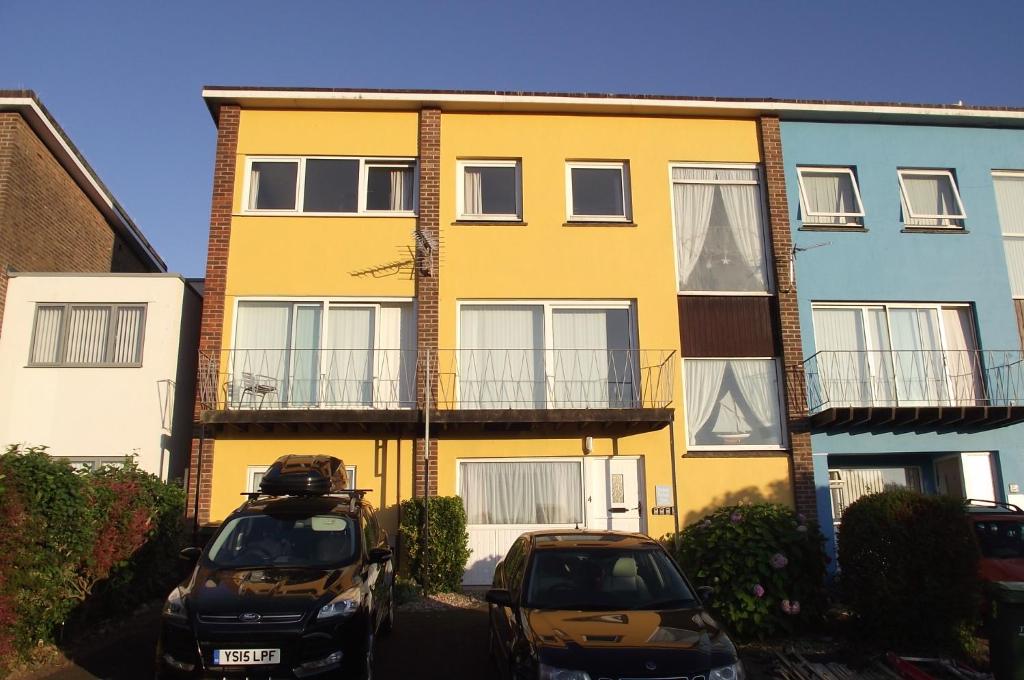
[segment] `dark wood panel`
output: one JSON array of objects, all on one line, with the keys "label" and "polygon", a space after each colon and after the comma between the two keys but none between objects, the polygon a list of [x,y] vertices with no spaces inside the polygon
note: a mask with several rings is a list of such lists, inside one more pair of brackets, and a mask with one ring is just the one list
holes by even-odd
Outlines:
[{"label": "dark wood panel", "polygon": [[680,338],[683,357],[766,357],[779,355],[773,321],[775,317],[774,298],[767,296],[679,296],[678,301],[680,324]]},{"label": "dark wood panel", "polygon": [[1019,335],[1021,342],[1021,346],[1024,347],[1024,299],[1014,299],[1014,306],[1016,311]]}]

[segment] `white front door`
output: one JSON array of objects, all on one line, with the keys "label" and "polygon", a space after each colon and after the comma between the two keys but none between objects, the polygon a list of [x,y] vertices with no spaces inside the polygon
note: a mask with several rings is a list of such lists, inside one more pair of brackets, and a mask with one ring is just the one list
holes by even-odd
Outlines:
[{"label": "white front door", "polygon": [[643,508],[641,502],[641,459],[632,457],[613,457],[609,458],[587,458],[585,466],[587,492],[586,501],[587,528],[593,529],[638,532],[642,531]]}]

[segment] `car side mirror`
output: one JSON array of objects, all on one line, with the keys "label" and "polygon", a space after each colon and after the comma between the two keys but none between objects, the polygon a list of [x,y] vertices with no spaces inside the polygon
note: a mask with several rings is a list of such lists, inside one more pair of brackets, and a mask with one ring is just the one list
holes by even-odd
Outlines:
[{"label": "car side mirror", "polygon": [[182,560],[193,562],[197,561],[201,554],[202,551],[200,547],[191,546],[183,549],[179,552],[179,558]]},{"label": "car side mirror", "polygon": [[491,588],[486,592],[485,599],[488,603],[503,607],[512,607],[513,605],[511,594],[507,589],[495,589]]},{"label": "car side mirror", "polygon": [[392,558],[392,551],[388,548],[379,547],[370,549],[367,556],[370,563],[377,564],[383,564]]},{"label": "car side mirror", "polygon": [[714,600],[715,590],[712,586],[701,586],[696,589],[699,597],[704,604],[707,604]]}]

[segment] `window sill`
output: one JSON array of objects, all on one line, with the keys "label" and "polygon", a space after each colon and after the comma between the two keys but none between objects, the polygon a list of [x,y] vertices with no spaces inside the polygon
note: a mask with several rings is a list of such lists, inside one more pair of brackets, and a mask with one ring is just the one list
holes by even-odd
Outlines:
[{"label": "window sill", "polygon": [[862,225],[820,225],[813,224],[809,225],[803,225],[798,228],[798,231],[819,232],[841,232],[868,233],[869,229]]},{"label": "window sill", "polygon": [[55,363],[53,364],[26,364],[23,368],[32,369],[123,369],[142,368],[143,363],[119,364],[71,364]]},{"label": "window sill", "polygon": [[606,221],[569,220],[563,223],[563,227],[637,227],[637,223],[630,221],[616,221],[612,220]]},{"label": "window sill", "polygon": [[688,448],[683,457],[720,458],[726,457],[735,458],[776,457],[789,456],[789,450],[785,448],[756,448],[737,446],[728,447],[704,447]]},{"label": "window sill", "polygon": [[356,213],[322,213],[290,212],[284,211],[280,212],[268,211],[264,212],[254,211],[244,211],[232,213],[232,217],[279,217],[302,218],[417,218],[419,213],[411,212],[388,212],[384,211]]},{"label": "window sill", "polygon": [[933,227],[904,227],[900,233],[938,234],[966,234],[971,233],[966,228],[960,227],[939,228]]},{"label": "window sill", "polygon": [[677,290],[677,296],[702,296],[707,297],[711,296],[732,297],[769,297],[774,296],[774,292],[770,291],[710,291],[688,290]]},{"label": "window sill", "polygon": [[529,223],[521,220],[490,220],[461,219],[451,222],[451,226],[527,226]]}]

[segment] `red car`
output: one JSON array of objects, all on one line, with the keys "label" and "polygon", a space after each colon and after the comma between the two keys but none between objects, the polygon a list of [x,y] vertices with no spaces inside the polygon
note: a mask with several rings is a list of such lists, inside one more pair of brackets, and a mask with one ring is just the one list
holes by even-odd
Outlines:
[{"label": "red car", "polygon": [[979,567],[979,572],[983,581],[1024,581],[1024,510],[1012,504],[992,501],[969,499],[965,501],[970,520],[973,525],[982,556]]}]

